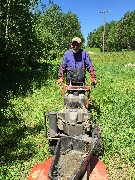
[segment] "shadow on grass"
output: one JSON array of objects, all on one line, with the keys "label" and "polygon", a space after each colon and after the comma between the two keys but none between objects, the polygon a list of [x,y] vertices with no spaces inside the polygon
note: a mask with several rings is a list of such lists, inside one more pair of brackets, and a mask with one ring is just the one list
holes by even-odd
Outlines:
[{"label": "shadow on grass", "polygon": [[11,118],[6,118],[1,115],[0,116],[0,125],[1,129],[0,136],[0,156],[1,162],[0,160],[0,165],[3,165],[8,163],[12,163],[12,162],[17,160],[21,161],[22,160],[26,160],[30,158],[34,153],[35,149],[32,143],[27,140],[26,139],[25,143],[20,141],[24,141],[29,134],[33,135],[39,133],[41,129],[40,125],[34,128],[28,127],[24,124],[23,119],[19,118],[15,116]]},{"label": "shadow on grass", "polygon": [[20,95],[24,97],[26,96],[27,92],[32,93],[33,93],[33,89],[40,88],[44,85],[46,84],[46,80],[48,79],[48,76],[52,76],[49,78],[57,78],[57,71],[56,71],[52,73],[52,69],[55,69],[51,63],[43,63],[41,64],[37,64],[35,69],[33,70],[27,70],[22,71],[16,70],[11,72],[9,71],[4,74],[1,73],[0,80],[0,129],[1,127],[0,136],[0,160],[1,158],[0,165],[2,165],[8,163],[12,163],[13,161],[20,160],[18,161],[30,159],[29,158],[35,153],[35,148],[32,142],[28,140],[24,141],[27,137],[28,135],[32,135],[38,134],[43,128],[43,124],[41,127],[41,125],[34,127],[28,127],[24,124],[24,120],[20,117],[19,117],[13,112],[11,112],[12,116],[13,117],[6,117],[3,112],[5,111],[9,104],[9,99],[20,96]]},{"label": "shadow on grass", "polygon": [[3,108],[7,106],[7,100],[10,99],[10,94],[12,93],[13,96],[18,96],[20,95],[25,96],[27,92],[33,92],[33,88],[41,88],[41,86],[45,85],[48,78],[49,77],[53,78],[57,78],[57,72],[56,68],[50,63],[48,62],[46,63],[37,63],[34,68],[35,69],[29,70],[31,69],[19,70],[15,70],[10,72],[10,70],[4,73],[0,73],[0,98],[1,96],[0,103],[0,108]]}]

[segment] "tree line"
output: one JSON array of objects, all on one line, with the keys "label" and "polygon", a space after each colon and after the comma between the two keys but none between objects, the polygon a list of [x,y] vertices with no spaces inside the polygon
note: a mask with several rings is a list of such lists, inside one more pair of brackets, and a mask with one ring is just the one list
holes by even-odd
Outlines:
[{"label": "tree line", "polygon": [[[13,71],[17,69],[23,70],[29,67],[36,67],[38,60],[43,58],[47,60],[53,60],[61,56],[66,49],[69,48],[71,39],[75,36],[79,36],[83,42],[85,41],[81,31],[81,26],[77,15],[71,12],[64,13],[60,7],[55,4],[50,0],[46,0],[46,4],[42,4],[42,0],[6,0],[0,2],[0,63],[1,73]],[[125,13],[125,16],[119,21],[113,21],[106,24],[105,41],[105,51],[121,51],[122,49],[126,49],[135,50],[135,11]],[[87,46],[92,47],[102,48],[102,38],[103,26],[100,26],[99,28],[88,34],[87,42]],[[47,7],[47,3],[49,3],[49,7]],[[39,10],[39,6],[41,7]]]},{"label": "tree line", "polygon": [[[84,42],[83,34],[82,36],[80,23],[76,14],[70,12],[64,13],[59,6],[58,6],[51,1],[50,0],[46,1],[46,4],[42,4],[41,0],[6,0],[0,2],[0,42],[1,46],[0,51],[0,64],[1,70],[0,68],[1,73],[13,71],[17,69],[23,70],[29,67],[34,67],[40,58],[44,58],[48,60],[52,60],[60,56],[63,50],[69,48],[69,44],[71,40],[74,36],[80,36]],[[47,3],[49,3],[49,7],[47,7]],[[39,5],[41,7],[39,10]]]},{"label": "tree line", "polygon": [[[104,48],[105,51],[121,51],[126,49],[127,50],[135,50],[135,14],[135,10],[133,11],[127,12],[121,20],[117,21],[111,21],[110,23],[106,23],[104,43],[105,47]],[[100,27],[89,33],[87,39],[87,46],[90,47],[94,47],[99,48],[102,50],[103,39],[102,37],[104,26],[100,26]]]}]

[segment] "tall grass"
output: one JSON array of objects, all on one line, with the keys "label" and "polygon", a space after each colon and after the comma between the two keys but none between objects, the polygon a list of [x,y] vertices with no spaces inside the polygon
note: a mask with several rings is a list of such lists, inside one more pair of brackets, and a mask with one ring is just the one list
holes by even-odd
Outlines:
[{"label": "tall grass", "polygon": [[[135,66],[128,66],[129,63],[134,64],[135,62],[135,56],[134,52],[123,52],[121,53],[99,53],[91,55],[97,77],[97,87],[92,89],[91,98],[91,104],[93,108],[91,110],[91,116],[92,120],[101,126],[102,130],[105,149],[105,154],[101,159],[106,165],[110,179],[135,179],[134,176],[135,172],[133,167],[135,166],[135,108]],[[41,63],[41,68],[42,70],[38,75],[37,81],[43,81],[39,87],[36,81],[31,81],[31,90],[27,89],[27,93],[21,93],[21,87],[18,94],[12,91],[7,93],[9,93],[6,103],[6,108],[1,108],[1,136],[0,140],[1,146],[1,166],[0,171],[1,175],[0,179],[11,179],[15,180],[22,179],[27,179],[30,171],[34,164],[40,163],[45,160],[51,155],[48,150],[48,143],[45,136],[43,122],[43,111],[54,111],[58,112],[63,106],[63,99],[61,93],[61,89],[57,83],[57,72],[60,61],[57,60],[48,64],[49,73],[43,68]],[[87,85],[91,82],[87,73]]]}]

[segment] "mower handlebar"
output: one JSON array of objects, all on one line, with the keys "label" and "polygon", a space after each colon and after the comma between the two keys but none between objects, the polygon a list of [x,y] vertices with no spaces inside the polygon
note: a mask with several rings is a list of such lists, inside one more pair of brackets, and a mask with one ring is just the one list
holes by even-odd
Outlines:
[{"label": "mower handlebar", "polygon": [[91,91],[91,86],[72,86],[64,85],[62,88],[62,90],[68,90],[72,91],[76,90],[83,91]]},{"label": "mower handlebar", "polygon": [[67,85],[63,85],[62,88],[62,95],[65,96],[65,91],[87,91],[88,92],[87,95],[86,107],[87,109],[90,102],[90,92],[92,91],[91,86],[76,86],[68,85],[70,86]]},{"label": "mower handlebar", "polygon": [[65,91],[77,91],[75,90],[81,91],[85,91],[89,92],[90,95],[91,90],[92,92],[91,86],[75,86],[63,85],[62,88],[62,95],[65,96]]}]

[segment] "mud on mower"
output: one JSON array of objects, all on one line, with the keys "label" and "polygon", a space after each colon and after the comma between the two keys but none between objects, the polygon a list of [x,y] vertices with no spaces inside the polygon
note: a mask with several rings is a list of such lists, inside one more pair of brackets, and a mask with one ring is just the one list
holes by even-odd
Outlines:
[{"label": "mud on mower", "polygon": [[[74,84],[67,86],[69,85],[63,85],[62,90],[62,94],[64,97],[64,108],[58,112],[59,113],[55,112],[44,113],[44,122],[46,134],[46,137],[48,133],[49,146],[52,153],[54,153],[55,149],[56,146],[59,140],[64,137],[72,137],[76,139],[80,139],[85,141],[88,142],[92,140],[97,142],[93,149],[93,154],[98,157],[98,156],[103,155],[103,145],[102,138],[101,129],[99,125],[95,124],[91,121],[89,113],[88,108],[90,101],[90,94],[92,90],[91,86],[86,86],[85,87],[83,83],[74,83]],[[47,132],[47,122],[49,122],[49,132]]]}]

